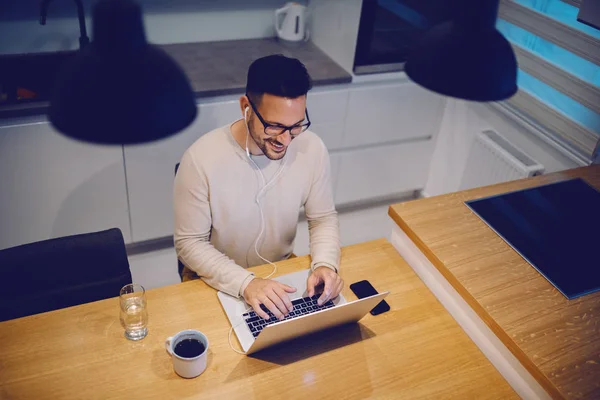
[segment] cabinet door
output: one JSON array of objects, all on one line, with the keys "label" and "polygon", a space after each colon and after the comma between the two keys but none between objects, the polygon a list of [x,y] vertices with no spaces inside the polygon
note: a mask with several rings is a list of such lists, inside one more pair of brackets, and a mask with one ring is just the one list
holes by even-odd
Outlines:
[{"label": "cabinet door", "polygon": [[126,241],[130,241],[130,235],[122,146],[104,146],[88,144],[69,139],[55,131],[47,122],[0,126],[0,249],[50,238],[95,231],[116,227],[120,228]]},{"label": "cabinet door", "polygon": [[433,150],[433,144],[431,140],[412,143],[398,144],[344,152],[338,155],[339,160],[335,198],[337,204],[361,202],[393,196],[415,190],[420,190],[425,186]]},{"label": "cabinet door", "polygon": [[426,90],[411,82],[384,84],[364,86],[350,90],[349,97],[345,131],[343,143],[344,147],[352,147],[375,144],[388,143],[411,139],[434,137],[438,133],[443,111],[444,97]]},{"label": "cabinet door", "polygon": [[309,92],[307,99],[307,107],[311,123],[310,130],[314,132],[321,137],[329,151],[342,147],[343,136],[348,98],[348,89],[336,89],[338,90],[314,91]]},{"label": "cabinet door", "polygon": [[156,142],[141,145],[125,146],[124,151],[130,207],[133,242],[136,242],[173,235],[173,185],[175,165],[180,162],[182,156],[186,149],[205,133],[234,121],[240,117],[239,103],[236,98],[231,100],[208,103],[199,105],[199,114],[195,121],[183,131],[169,138]]}]

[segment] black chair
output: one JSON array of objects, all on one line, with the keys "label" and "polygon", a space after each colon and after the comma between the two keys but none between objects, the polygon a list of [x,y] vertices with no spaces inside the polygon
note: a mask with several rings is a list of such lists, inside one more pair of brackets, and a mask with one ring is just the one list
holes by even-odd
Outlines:
[{"label": "black chair", "polygon": [[[178,264],[178,273],[180,277],[181,281],[183,281],[183,276],[184,264],[178,259],[177,258]],[[174,175],[177,175],[177,172],[180,165],[180,163],[177,163],[174,170]]]},{"label": "black chair", "polygon": [[12,319],[118,296],[121,288],[125,285],[132,283],[132,279],[122,234],[119,229],[115,228],[104,231],[56,238],[0,250],[0,321]]}]

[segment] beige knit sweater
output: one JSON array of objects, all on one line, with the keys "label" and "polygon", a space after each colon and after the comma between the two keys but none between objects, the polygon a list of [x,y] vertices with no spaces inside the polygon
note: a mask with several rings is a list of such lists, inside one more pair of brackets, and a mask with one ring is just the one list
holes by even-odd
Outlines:
[{"label": "beige knit sweater", "polygon": [[293,249],[299,213],[303,205],[308,222],[310,239],[311,267],[324,266],[338,270],[340,257],[339,226],[332,195],[329,155],[321,139],[310,131],[304,132],[291,142],[284,158],[278,161],[272,161],[263,156],[253,158],[265,177],[266,188],[260,173],[231,134],[230,124],[207,133],[199,139],[184,153],[174,184],[174,204],[175,218],[174,239],[178,258],[211,286],[233,296],[239,296],[254,276],[244,268],[265,263],[255,252],[255,243],[262,229],[263,233],[256,246],[261,257],[273,262],[288,258]]}]

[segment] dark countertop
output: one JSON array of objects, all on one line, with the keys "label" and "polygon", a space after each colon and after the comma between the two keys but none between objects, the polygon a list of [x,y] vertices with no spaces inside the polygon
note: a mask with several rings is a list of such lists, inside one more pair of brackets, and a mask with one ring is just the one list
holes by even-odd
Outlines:
[{"label": "dark countertop", "polygon": [[[297,47],[289,47],[282,44],[274,38],[257,39],[161,45],[164,50],[175,59],[187,74],[197,98],[203,98],[244,92],[248,67],[256,59],[266,55],[279,53],[289,57],[297,58],[304,63],[313,81],[313,86],[347,83],[352,82],[352,76],[332,60],[316,46],[311,42],[303,43]],[[28,103],[0,106],[0,119],[45,114],[48,108],[48,101],[41,101]]]},{"label": "dark countertop", "polygon": [[199,43],[166,45],[161,47],[181,65],[191,82],[194,91],[198,97],[206,97],[244,92],[248,67],[256,59],[271,54],[279,53],[289,57],[297,58],[305,64],[315,86],[328,84],[349,83],[352,79],[351,75],[333,61],[315,45],[310,42],[303,43],[299,48],[288,48],[273,38],[257,39]]}]

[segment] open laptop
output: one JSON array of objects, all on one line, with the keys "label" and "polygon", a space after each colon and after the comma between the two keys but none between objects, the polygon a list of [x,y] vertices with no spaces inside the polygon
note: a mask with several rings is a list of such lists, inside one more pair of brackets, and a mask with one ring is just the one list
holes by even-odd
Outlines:
[{"label": "open laptop", "polygon": [[218,292],[218,297],[225,312],[244,351],[248,355],[273,345],[311,333],[347,323],[357,322],[389,294],[389,291],[347,303],[342,294],[319,307],[315,304],[319,296],[308,297],[306,283],[311,271],[309,269],[273,278],[275,280],[296,288],[296,292],[289,295],[295,309],[282,321],[274,319],[264,320],[256,315],[249,305],[242,299],[235,298],[222,292]]}]

